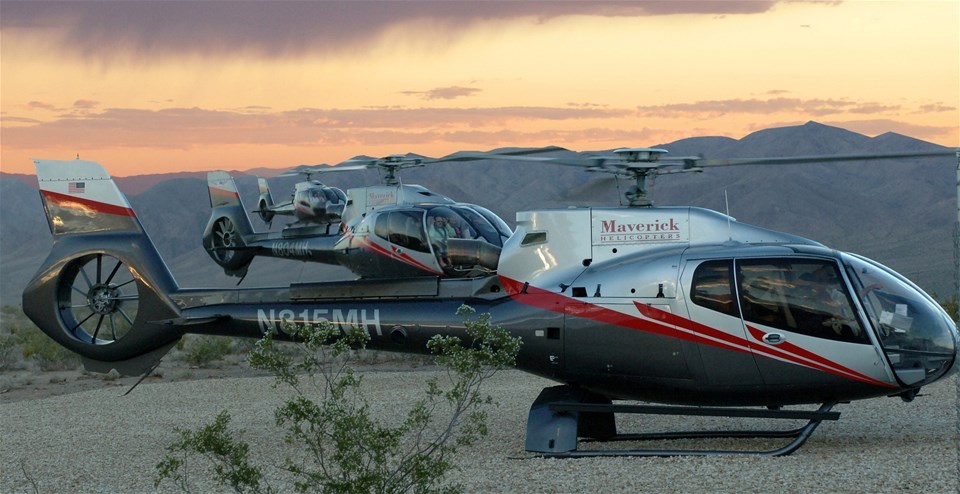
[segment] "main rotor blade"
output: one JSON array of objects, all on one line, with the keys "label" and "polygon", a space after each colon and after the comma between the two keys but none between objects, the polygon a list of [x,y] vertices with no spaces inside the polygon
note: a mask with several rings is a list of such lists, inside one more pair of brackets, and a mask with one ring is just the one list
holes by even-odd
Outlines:
[{"label": "main rotor blade", "polygon": [[321,163],[316,165],[301,165],[276,176],[279,177],[287,177],[291,176],[315,174],[324,172],[331,168],[327,163]]},{"label": "main rotor blade", "polygon": [[371,169],[371,166],[361,165],[350,165],[344,166],[340,165],[336,165],[325,171],[326,172],[338,172],[347,171],[364,170]]},{"label": "main rotor blade", "polygon": [[469,151],[458,151],[439,158],[428,158],[429,163],[464,161],[491,160],[496,160],[501,159],[513,161],[540,161],[554,159],[558,159],[555,157],[538,157],[533,155],[551,152],[566,152],[573,153],[573,151],[557,146],[550,146],[542,148],[526,148],[511,150]]},{"label": "main rotor blade", "polygon": [[695,167],[711,167],[753,165],[782,165],[816,163],[894,159],[938,157],[943,156],[956,156],[956,150],[941,151],[900,153],[863,154],[841,155],[805,156],[795,157],[767,158],[723,159],[704,159],[695,161]]}]

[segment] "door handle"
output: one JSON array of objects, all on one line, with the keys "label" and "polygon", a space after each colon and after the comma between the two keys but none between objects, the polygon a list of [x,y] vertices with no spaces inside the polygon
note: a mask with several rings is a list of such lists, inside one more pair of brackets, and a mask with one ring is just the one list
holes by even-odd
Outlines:
[{"label": "door handle", "polygon": [[767,333],[763,335],[762,340],[766,343],[772,345],[777,345],[785,341],[785,337],[779,333]]}]

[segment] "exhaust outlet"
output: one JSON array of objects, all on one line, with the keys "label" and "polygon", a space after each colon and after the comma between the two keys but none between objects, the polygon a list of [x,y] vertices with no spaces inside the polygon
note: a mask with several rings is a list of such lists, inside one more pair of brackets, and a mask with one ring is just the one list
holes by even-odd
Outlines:
[{"label": "exhaust outlet", "polygon": [[455,265],[477,265],[490,270],[496,270],[498,266],[501,249],[485,241],[476,239],[448,239],[447,253],[451,263]]}]

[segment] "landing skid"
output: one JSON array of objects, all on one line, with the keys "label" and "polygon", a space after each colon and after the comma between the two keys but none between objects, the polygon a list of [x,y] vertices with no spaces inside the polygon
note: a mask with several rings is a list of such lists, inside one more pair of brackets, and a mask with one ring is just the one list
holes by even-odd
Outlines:
[{"label": "landing skid", "polygon": [[[531,407],[528,418],[526,449],[546,457],[567,458],[610,456],[691,456],[736,455],[781,456],[790,455],[802,446],[823,420],[839,420],[840,413],[830,411],[836,402],[825,403],[816,411],[711,407],[635,405],[614,405],[607,399],[586,391],[568,386],[557,386],[544,389]],[[807,420],[807,424],[799,428],[787,430],[756,430],[702,431],[620,434],[616,432],[615,413],[628,414],[735,417],[778,419]],[[606,442],[685,439],[702,439],[707,438],[793,438],[786,446],[771,450],[649,449],[597,450],[578,450],[579,442]]]}]

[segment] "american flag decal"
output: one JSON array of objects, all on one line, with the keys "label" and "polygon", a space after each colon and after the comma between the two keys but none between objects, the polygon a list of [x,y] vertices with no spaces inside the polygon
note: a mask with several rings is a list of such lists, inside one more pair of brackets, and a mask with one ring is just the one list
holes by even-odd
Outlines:
[{"label": "american flag decal", "polygon": [[85,193],[85,182],[68,182],[68,193],[74,194],[78,194]]}]

